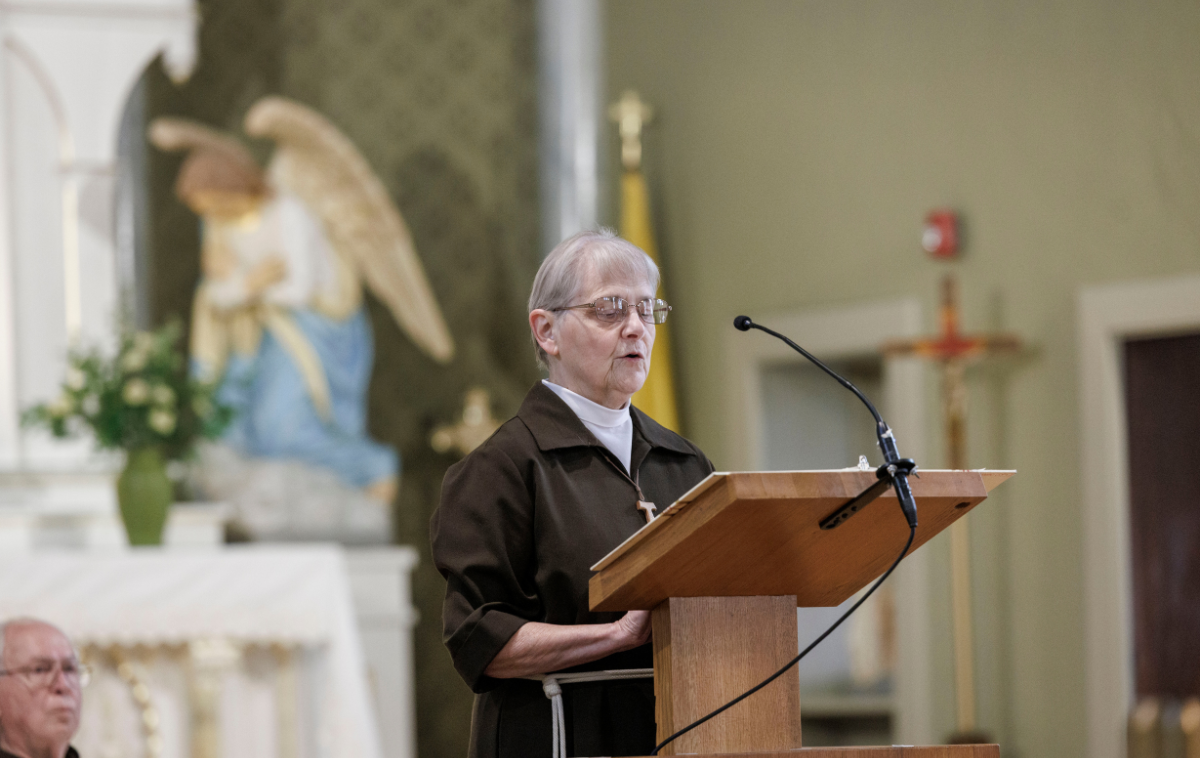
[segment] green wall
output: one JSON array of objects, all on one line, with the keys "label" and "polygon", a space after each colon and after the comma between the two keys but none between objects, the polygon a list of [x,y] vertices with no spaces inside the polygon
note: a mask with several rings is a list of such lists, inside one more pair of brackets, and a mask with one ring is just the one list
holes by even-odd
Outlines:
[{"label": "green wall", "polygon": [[[966,254],[954,267],[960,277],[966,329],[1012,329],[1031,346],[1021,358],[971,371],[970,464],[1019,470],[1020,474],[972,517],[981,723],[1004,742],[1007,755],[1054,758],[1084,755],[1084,654],[1075,297],[1088,284],[1200,271],[1200,6],[1190,2],[846,0],[608,0],[606,20],[608,96],[634,86],[659,112],[644,144],[670,290],[687,429],[720,467],[730,453],[724,446],[724,336],[734,315],[787,311],[901,296],[919,296],[933,330],[938,282],[948,267],[927,260],[919,245],[922,218],[932,207],[954,206],[965,218]],[[943,735],[953,728],[946,545],[931,544],[934,645],[938,730]],[[930,370],[929,467],[941,463],[935,374]]]},{"label": "green wall", "polygon": [[[147,118],[168,114],[188,116],[238,133],[245,110],[262,95],[276,93],[295,98],[325,114],[353,140],[392,194],[412,231],[415,244],[458,346],[453,365],[441,367],[416,350],[377,301],[368,301],[376,338],[376,365],[368,397],[371,435],[400,450],[403,472],[396,513],[396,541],[419,548],[422,562],[414,577],[414,594],[421,618],[416,630],[418,749],[422,758],[457,758],[465,754],[472,696],[454,671],[440,639],[440,608],[444,585],[429,558],[428,520],[439,498],[443,473],[454,459],[433,453],[428,442],[433,425],[461,417],[463,394],[472,385],[490,389],[496,416],[508,418],[538,376],[524,321],[524,302],[538,262],[536,47],[533,0],[201,0],[199,66],[189,81],[176,87],[155,64],[146,77]],[[181,159],[151,149],[149,154],[151,307],[155,320],[188,314],[198,275],[198,221],[170,192]],[[253,148],[265,160],[271,145],[257,142]]]}]

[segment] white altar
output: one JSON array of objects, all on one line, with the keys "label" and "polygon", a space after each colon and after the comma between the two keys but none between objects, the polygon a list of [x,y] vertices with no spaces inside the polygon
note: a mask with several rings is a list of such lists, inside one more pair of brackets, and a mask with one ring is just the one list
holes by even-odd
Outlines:
[{"label": "white altar", "polygon": [[415,551],[403,547],[353,551],[331,545],[244,545],[205,549],[167,548],[64,550],[6,553],[0,559],[0,619],[27,615],[49,620],[65,630],[97,673],[84,694],[83,724],[75,744],[84,755],[110,758],[143,755],[152,758],[409,758],[415,753],[410,629],[415,617],[408,596],[408,572],[415,563]]}]

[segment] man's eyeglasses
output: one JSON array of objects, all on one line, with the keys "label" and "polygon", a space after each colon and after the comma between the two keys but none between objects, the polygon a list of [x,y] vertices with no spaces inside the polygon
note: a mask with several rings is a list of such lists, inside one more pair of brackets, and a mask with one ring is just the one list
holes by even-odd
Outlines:
[{"label": "man's eyeglasses", "polygon": [[60,670],[69,685],[78,688],[86,687],[91,678],[91,670],[85,665],[74,661],[56,662],[47,661],[37,663],[31,666],[9,670],[0,670],[0,676],[15,676],[21,679],[30,687],[36,689],[46,688],[50,686]]},{"label": "man's eyeglasses", "polygon": [[594,302],[571,306],[549,309],[553,311],[559,311],[588,308],[593,310],[596,317],[601,321],[607,323],[616,323],[624,321],[629,307],[633,307],[641,319],[648,324],[663,324],[672,308],[663,299],[646,299],[635,304],[629,303],[620,297],[610,296],[600,298]]}]

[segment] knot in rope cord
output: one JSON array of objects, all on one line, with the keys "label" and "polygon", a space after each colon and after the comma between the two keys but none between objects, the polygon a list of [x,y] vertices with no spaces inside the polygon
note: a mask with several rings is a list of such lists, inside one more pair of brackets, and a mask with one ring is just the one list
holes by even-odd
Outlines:
[{"label": "knot in rope cord", "polygon": [[552,758],[567,758],[565,718],[562,696],[562,684],[647,678],[653,678],[653,668],[629,669],[550,674],[525,678],[541,682],[544,694],[551,702],[552,732]]}]

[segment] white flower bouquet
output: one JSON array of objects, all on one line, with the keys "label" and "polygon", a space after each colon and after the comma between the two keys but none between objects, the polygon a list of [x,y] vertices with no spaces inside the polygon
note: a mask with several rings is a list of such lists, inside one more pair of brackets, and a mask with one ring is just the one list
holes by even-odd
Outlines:
[{"label": "white flower bouquet", "polygon": [[68,437],[90,427],[98,448],[132,450],[150,447],[159,448],[167,459],[184,459],[199,439],[217,438],[231,419],[232,411],[215,400],[215,388],[189,377],[185,358],[176,346],[182,333],[178,323],[173,322],[155,331],[123,334],[117,354],[109,359],[96,350],[71,352],[60,395],[53,401],[26,410],[23,420],[27,425],[46,426],[57,437]]}]

